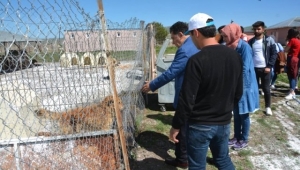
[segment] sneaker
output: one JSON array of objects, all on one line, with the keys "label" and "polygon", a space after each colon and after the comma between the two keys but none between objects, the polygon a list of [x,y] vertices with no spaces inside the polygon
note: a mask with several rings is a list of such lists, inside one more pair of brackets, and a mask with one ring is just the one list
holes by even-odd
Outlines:
[{"label": "sneaker", "polygon": [[267,107],[266,110],[266,114],[270,116],[271,114],[272,116],[272,111],[270,107]]},{"label": "sneaker", "polygon": [[275,89],[277,88],[273,85],[271,85],[270,88],[274,90]]},{"label": "sneaker", "polygon": [[243,140],[241,140],[237,142],[232,146],[233,151],[234,150],[240,150],[247,147],[248,146],[248,142]]},{"label": "sneaker", "polygon": [[258,92],[260,92],[260,95],[264,96],[264,92],[262,90]]},{"label": "sneaker", "polygon": [[285,97],[286,100],[290,100],[293,99],[293,98],[295,95],[291,93],[289,94]]},{"label": "sneaker", "polygon": [[228,144],[228,146],[232,146],[236,144],[237,140],[236,138],[231,138],[233,139],[229,139]]}]

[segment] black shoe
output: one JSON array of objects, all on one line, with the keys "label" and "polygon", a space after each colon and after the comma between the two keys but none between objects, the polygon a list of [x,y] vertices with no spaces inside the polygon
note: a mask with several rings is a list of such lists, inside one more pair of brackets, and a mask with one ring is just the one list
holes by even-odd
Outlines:
[{"label": "black shoe", "polygon": [[165,163],[172,166],[177,167],[183,168],[184,169],[188,168],[188,163],[186,162],[182,163],[184,162],[180,162],[175,159],[165,159]]}]

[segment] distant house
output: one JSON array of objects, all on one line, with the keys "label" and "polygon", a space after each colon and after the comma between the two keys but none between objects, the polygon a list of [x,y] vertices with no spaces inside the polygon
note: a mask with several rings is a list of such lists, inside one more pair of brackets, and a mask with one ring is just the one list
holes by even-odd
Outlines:
[{"label": "distant house", "polygon": [[[101,51],[105,49],[104,38],[102,33],[101,35],[101,31],[97,30],[66,30],[64,34],[65,51],[68,52],[86,52]],[[107,31],[107,35],[111,50],[116,51],[134,51],[138,50],[138,43],[140,43],[142,30],[136,29],[110,29],[108,30]]]},{"label": "distant house", "polygon": [[300,17],[296,17],[289,19],[278,23],[269,27],[266,28],[266,31],[267,35],[274,35],[276,39],[275,40],[275,41],[280,43],[284,45],[286,45],[286,37],[289,29],[295,27],[299,30],[300,28]]},{"label": "distant house", "polygon": [[27,52],[31,51],[32,49],[31,47],[35,45],[29,46],[28,43],[30,43],[35,44],[39,42],[39,39],[35,38],[32,38],[25,35],[17,34],[12,33],[7,31],[0,31],[0,52],[1,54],[5,54],[9,50],[22,50],[26,47]]},{"label": "distant house", "polygon": [[247,36],[249,41],[253,36],[254,38],[254,33],[252,29],[252,26],[246,26],[248,27],[244,27],[244,32]]}]

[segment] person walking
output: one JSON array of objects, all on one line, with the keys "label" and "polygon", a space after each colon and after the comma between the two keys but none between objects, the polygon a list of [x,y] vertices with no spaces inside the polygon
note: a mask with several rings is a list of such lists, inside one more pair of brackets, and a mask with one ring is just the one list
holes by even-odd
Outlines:
[{"label": "person walking", "polygon": [[[151,90],[153,92],[171,81],[175,78],[175,93],[173,105],[175,109],[177,106],[179,93],[180,91],[184,76],[185,67],[187,62],[190,57],[199,51],[195,46],[192,41],[190,37],[183,33],[188,30],[188,24],[183,22],[179,21],[170,27],[170,31],[172,42],[178,48],[173,61],[169,68],[159,76],[151,81],[152,82],[147,82],[143,85],[142,90],[145,94]],[[165,159],[165,163],[172,166],[183,168],[187,168],[188,164],[187,159],[186,140],[185,142],[186,134],[186,127],[182,125],[181,132],[175,137],[181,142],[175,143],[175,153],[176,159]]]},{"label": "person walking", "polygon": [[253,31],[255,36],[248,41],[248,42],[252,48],[253,52],[253,58],[256,77],[258,85],[259,85],[259,80],[261,83],[261,87],[263,91],[264,96],[265,106],[266,115],[272,115],[271,104],[271,94],[270,89],[271,75],[271,71],[275,63],[277,57],[276,46],[275,42],[273,38],[266,35],[265,34],[265,23],[262,21],[256,21],[252,26]]},{"label": "person walking", "polygon": [[[271,75],[271,79],[270,88],[272,89],[276,89],[275,85],[278,74],[280,74],[284,72],[284,65],[282,64],[286,64],[286,59],[284,54],[284,57],[280,57],[277,55],[277,58],[275,64],[272,69]],[[281,44],[275,41],[276,47],[276,51],[278,55],[279,52],[284,52],[284,49]],[[269,36],[271,37],[275,40],[276,39],[274,35]]]},{"label": "person walking", "polygon": [[187,120],[187,147],[189,170],[205,170],[206,166],[206,159],[208,148],[211,150],[214,162],[218,169],[231,170],[235,169],[233,164],[229,155],[228,141],[230,133],[230,124],[232,116],[232,111],[242,95],[243,91],[242,60],[240,56],[236,51],[218,43],[215,38],[216,34],[216,28],[212,17],[204,13],[197,13],[189,20],[189,30],[184,34],[189,34],[197,48],[202,50],[189,59],[186,67],[184,79],[181,90],[177,107],[173,118],[169,136],[171,141],[180,142],[176,137],[181,130],[181,127],[186,125],[185,121]]},{"label": "person walking", "polygon": [[299,65],[298,67],[299,62],[299,58],[298,58],[300,51],[300,40],[297,38],[299,34],[299,32],[296,28],[292,28],[288,30],[288,34],[287,37],[288,43],[284,51],[288,53],[287,56],[287,73],[289,81],[290,90],[288,95],[285,98],[285,99],[290,100],[295,96],[295,89],[297,85],[297,80]]},{"label": "person walking", "polygon": [[253,53],[251,48],[249,44],[244,40],[240,38],[242,34],[241,28],[237,23],[233,23],[226,26],[222,29],[222,35],[227,46],[237,51],[240,55],[243,61],[243,94],[237,105],[235,106],[233,111],[234,115],[234,134],[233,138],[229,140],[228,145],[233,147],[231,149],[238,150],[242,149],[248,146],[250,127],[250,118],[249,114],[253,113],[259,109],[259,97],[258,86],[256,80],[256,76],[254,68],[253,59],[252,60]]}]

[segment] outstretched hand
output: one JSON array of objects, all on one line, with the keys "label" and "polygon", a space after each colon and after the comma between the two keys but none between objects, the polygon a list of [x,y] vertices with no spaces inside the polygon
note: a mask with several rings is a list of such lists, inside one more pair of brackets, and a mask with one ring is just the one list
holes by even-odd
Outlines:
[{"label": "outstretched hand", "polygon": [[149,81],[145,81],[145,82],[142,88],[142,92],[145,93],[149,92],[151,90],[150,87],[150,82]]}]

